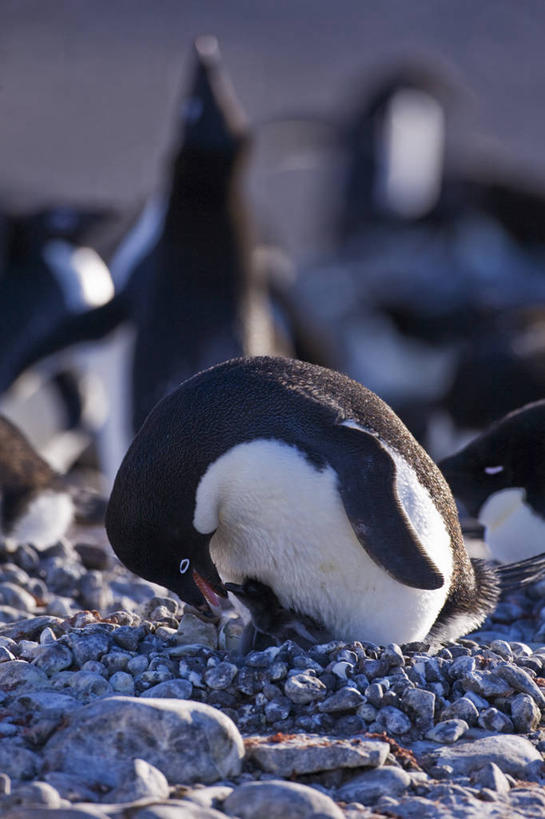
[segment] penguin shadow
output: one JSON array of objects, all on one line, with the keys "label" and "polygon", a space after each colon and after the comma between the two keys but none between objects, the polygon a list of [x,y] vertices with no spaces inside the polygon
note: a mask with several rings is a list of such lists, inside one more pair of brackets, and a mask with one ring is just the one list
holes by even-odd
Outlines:
[{"label": "penguin shadow", "polygon": [[100,447],[103,468],[111,482],[131,439],[155,404],[184,380],[219,361],[246,354],[286,354],[291,346],[280,321],[274,321],[268,280],[280,266],[273,253],[262,249],[256,255],[257,244],[243,187],[252,139],[247,119],[222,64],[218,44],[214,37],[200,37],[195,41],[193,77],[189,91],[185,90],[177,107],[176,134],[164,171],[164,191],[154,204],[157,223],[153,240],[144,252],[134,255],[118,253],[118,278],[125,283],[106,305],[74,318],[68,329],[50,335],[43,346],[46,354],[83,341],[114,346],[119,339],[117,364],[103,377],[110,408],[102,434],[105,442]]}]

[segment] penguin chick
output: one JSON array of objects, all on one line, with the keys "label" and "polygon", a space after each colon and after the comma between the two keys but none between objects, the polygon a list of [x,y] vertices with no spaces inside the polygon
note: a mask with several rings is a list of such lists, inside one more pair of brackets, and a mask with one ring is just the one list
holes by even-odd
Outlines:
[{"label": "penguin chick", "polygon": [[225,584],[256,580],[271,589],[283,609],[297,612],[321,624],[335,639],[403,643],[426,638],[452,640],[478,626],[496,605],[501,580],[490,566],[470,560],[464,545],[454,500],[444,477],[392,410],[371,391],[340,373],[297,360],[261,357],[230,360],[200,373],[183,383],[152,410],[130,447],[117,474],[106,515],[107,534],[116,553],[129,569],[176,592],[184,600],[199,607],[227,595]]},{"label": "penguin chick", "polygon": [[5,417],[0,416],[0,537],[15,543],[30,543],[39,549],[48,547],[63,537],[74,519],[81,523],[97,523],[104,519],[105,501],[99,494],[71,485],[65,476],[59,474],[38,454],[17,427]]},{"label": "penguin chick", "polygon": [[504,416],[457,453],[438,463],[454,494],[465,506],[469,514],[477,518],[485,528],[484,538],[494,558],[504,562],[532,556],[542,552],[545,544],[545,399],[524,406]]},{"label": "penguin chick", "polygon": [[308,616],[283,608],[273,591],[264,584],[252,579],[247,579],[243,584],[225,583],[225,589],[236,597],[250,613],[251,621],[247,625],[241,639],[241,653],[245,654],[256,648],[260,649],[272,645],[280,645],[287,640],[295,641],[303,648],[308,648],[312,645],[329,642],[332,638],[324,627]]}]

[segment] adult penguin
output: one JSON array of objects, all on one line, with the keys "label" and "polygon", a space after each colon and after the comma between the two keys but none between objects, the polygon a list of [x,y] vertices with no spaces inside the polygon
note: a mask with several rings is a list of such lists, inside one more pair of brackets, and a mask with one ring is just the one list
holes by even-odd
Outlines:
[{"label": "adult penguin", "polygon": [[502,576],[480,561],[471,561],[466,553],[452,495],[441,473],[389,407],[370,391],[340,373],[291,359],[259,357],[230,360],[192,377],[155,407],[133,442],[117,474],[106,516],[107,532],[116,554],[131,570],[178,593],[183,600],[198,606],[226,595],[225,583],[243,584],[249,578],[270,588],[284,608],[310,618],[337,638],[403,643],[426,638],[453,639],[477,627],[496,604]]}]

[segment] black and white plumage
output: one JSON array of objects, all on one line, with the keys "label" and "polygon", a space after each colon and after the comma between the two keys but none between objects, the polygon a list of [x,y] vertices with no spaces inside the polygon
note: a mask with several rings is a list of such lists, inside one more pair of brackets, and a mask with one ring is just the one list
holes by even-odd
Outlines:
[{"label": "black and white plumage", "polygon": [[67,477],[56,472],[35,450],[27,439],[14,424],[0,415],[0,536],[8,542],[17,543],[30,543],[40,549],[51,545],[64,535],[74,520],[93,524],[103,521],[106,501],[97,493],[77,487]]},{"label": "black and white plumage", "polygon": [[165,177],[166,193],[162,207],[162,220],[153,243],[128,273],[126,284],[108,304],[72,321],[68,340],[66,332],[50,336],[46,346],[48,352],[70,343],[102,340],[118,328],[125,345],[119,356],[119,370],[106,385],[112,408],[109,441],[103,470],[112,478],[133,435],[157,401],[191,375],[222,360],[239,355],[277,352],[276,337],[264,272],[253,260],[254,238],[242,183],[252,136],[248,122],[222,64],[217,39],[202,36],[195,41],[195,66],[189,93],[184,90],[172,153],[166,162]]},{"label": "black and white plumage", "polygon": [[336,638],[401,643],[426,638],[451,639],[476,627],[495,606],[502,578],[481,561],[471,562],[465,550],[454,501],[442,474],[393,412],[375,394],[345,376],[323,368],[288,359],[261,357],[229,361],[192,377],[156,406],[133,441],[117,475],[106,515],[107,532],[115,552],[130,569],[177,592],[182,599],[198,606],[225,593],[225,583],[243,584],[250,578],[270,588],[283,608],[310,617]]},{"label": "black and white plumage", "polygon": [[459,452],[441,461],[439,465],[457,498],[462,501],[468,512],[479,519],[485,528],[484,538],[494,557],[502,561],[526,558],[541,553],[545,546],[545,400],[540,400],[515,410],[496,422]]}]

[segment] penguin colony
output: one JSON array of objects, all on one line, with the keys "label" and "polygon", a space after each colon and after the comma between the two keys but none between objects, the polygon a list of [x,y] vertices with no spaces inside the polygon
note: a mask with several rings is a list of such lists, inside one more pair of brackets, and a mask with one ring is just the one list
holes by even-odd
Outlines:
[{"label": "penguin colony", "polygon": [[298,614],[329,635],[342,640],[366,639],[379,643],[454,639],[478,626],[498,601],[502,574],[477,560],[470,560],[465,548],[453,498],[442,474],[389,407],[370,391],[340,373],[290,359],[259,357],[228,361],[192,377],[157,405],[135,438],[119,470],[107,509],[106,524],[109,539],[122,562],[135,572],[176,591],[182,599],[200,608],[231,592],[258,621],[250,629],[264,630],[260,618],[259,589],[265,587],[277,614],[265,629],[275,634],[275,621],[284,631],[291,615]]},{"label": "penguin colony", "polygon": [[[14,270],[31,265],[55,326],[18,343],[21,321],[4,326],[13,355],[5,357],[1,388],[38,359],[82,341],[101,340],[119,326],[130,327],[134,339],[129,389],[121,397],[120,378],[111,380],[122,404],[118,428],[139,430],[117,473],[106,516],[107,533],[119,558],[134,572],[169,588],[205,614],[228,598],[247,621],[241,652],[293,639],[305,647],[334,639],[405,643],[418,640],[449,641],[478,627],[495,606],[502,591],[545,574],[541,545],[545,510],[542,494],[542,402],[513,413],[441,466],[455,494],[480,521],[493,556],[512,563],[499,567],[468,557],[456,505],[444,476],[392,409],[372,391],[321,363],[354,373],[349,345],[318,343],[290,296],[278,290],[296,355],[314,363],[270,356],[279,354],[269,290],[252,260],[253,244],[240,180],[251,140],[246,119],[221,68],[215,38],[196,41],[196,69],[189,97],[184,95],[181,135],[169,165],[168,192],[160,206],[129,214],[135,235],[111,238],[102,256],[110,265],[101,297],[82,303],[73,287],[78,243],[104,214],[77,214],[54,209],[30,224],[32,241],[20,241],[21,225],[8,229],[8,274],[2,283],[13,303],[44,313],[44,301],[28,299]],[[488,316],[489,275],[468,282],[463,269],[453,295],[451,276],[437,282],[437,256],[427,247],[421,282],[432,300],[423,314],[407,294],[415,281],[385,280],[377,256],[397,271],[384,247],[420,248],[422,231],[453,233],[450,243],[457,248],[459,227],[467,216],[459,191],[476,191],[474,180],[450,180],[443,166],[446,120],[440,89],[426,73],[400,71],[385,82],[363,113],[357,111],[345,137],[351,161],[337,228],[342,251],[361,247],[353,268],[362,280],[367,265],[367,319],[350,291],[359,343],[366,331],[383,348],[373,367],[368,344],[364,372],[391,386],[391,399],[409,415],[423,416],[421,402],[443,406],[435,394],[446,359],[463,372],[464,360],[453,347],[475,317]],[[83,497],[41,458],[12,424],[0,419],[1,536],[45,547],[63,535],[80,506],[80,518],[101,516],[105,502]],[[525,271],[524,297],[545,292],[528,260],[504,284],[499,306],[512,301]],[[483,214],[503,224],[508,208],[483,185],[478,198]],[[531,396],[543,386],[533,367],[523,384]],[[127,447],[119,435],[114,447],[102,442],[114,461]],[[428,165],[419,165],[405,148],[421,153],[425,142]],[[384,367],[384,346],[395,347],[402,336],[400,349],[390,350],[392,366]],[[455,399],[449,394],[441,400],[455,418]],[[64,376],[57,384],[68,397],[70,385]],[[501,372],[515,359],[508,348]],[[402,393],[409,380],[419,395]],[[370,247],[358,244],[369,233]]]}]

